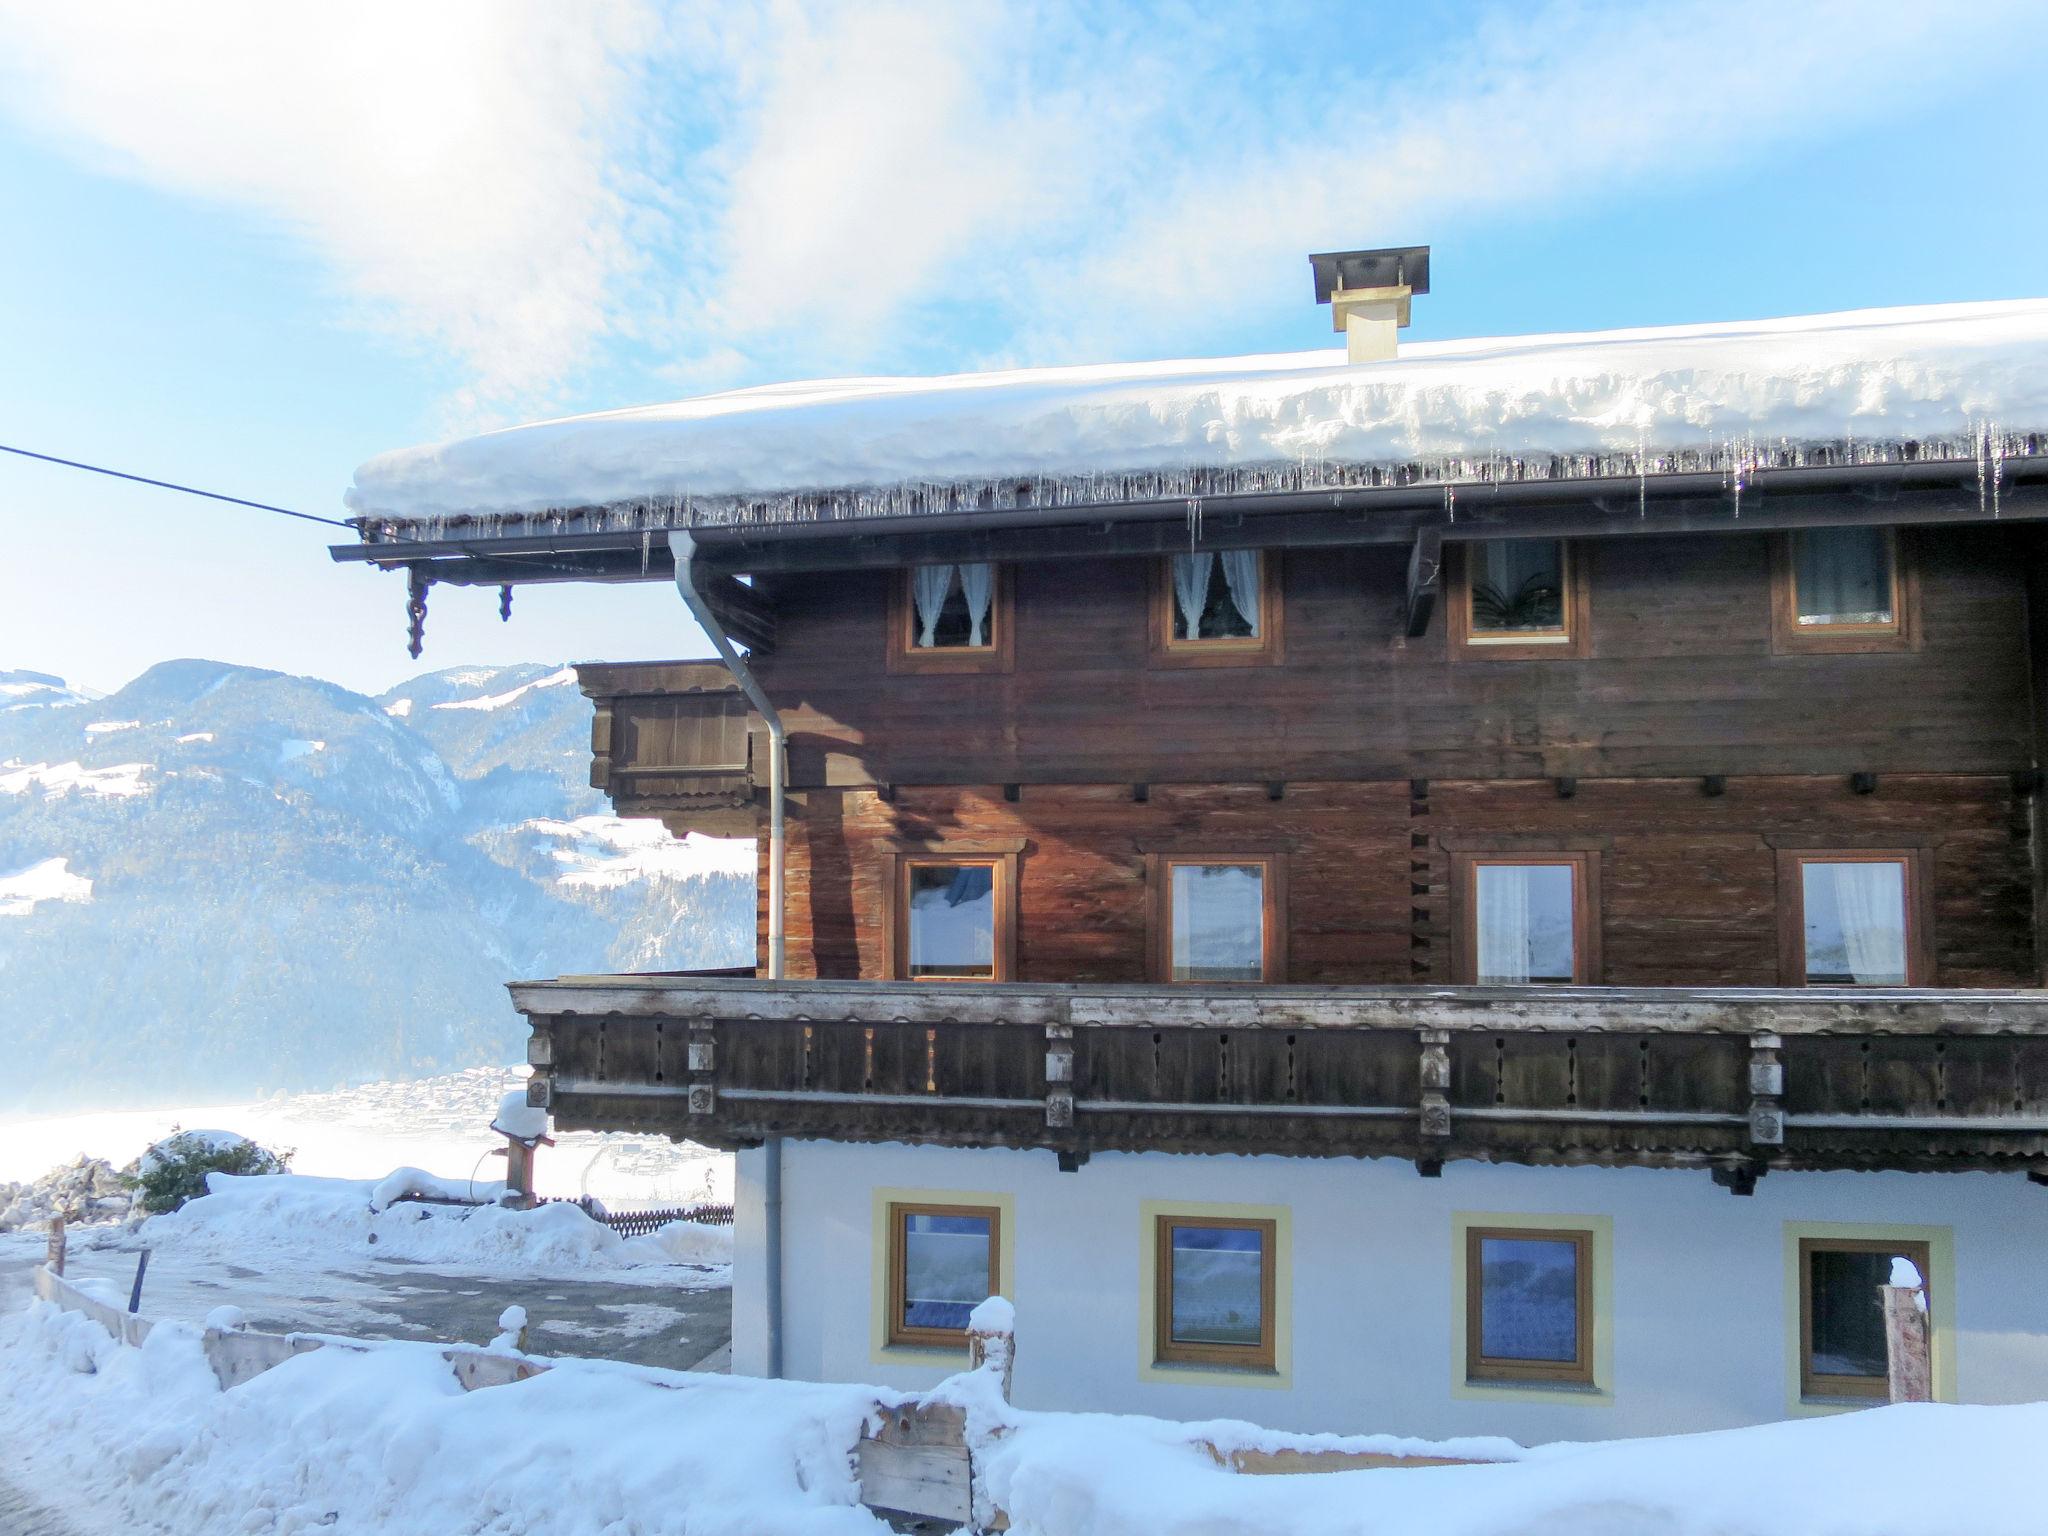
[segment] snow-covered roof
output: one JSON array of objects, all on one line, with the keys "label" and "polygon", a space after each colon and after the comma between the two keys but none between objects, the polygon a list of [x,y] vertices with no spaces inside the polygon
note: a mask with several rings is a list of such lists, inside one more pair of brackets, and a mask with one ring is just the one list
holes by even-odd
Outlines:
[{"label": "snow-covered roof", "polygon": [[779,521],[1365,485],[1534,479],[1768,465],[1984,458],[2048,452],[2048,298],[1859,311],[1778,320],[1408,344],[1394,361],[1349,365],[1340,351],[780,384],[550,421],[380,455],[360,467],[346,499],[372,539]]}]

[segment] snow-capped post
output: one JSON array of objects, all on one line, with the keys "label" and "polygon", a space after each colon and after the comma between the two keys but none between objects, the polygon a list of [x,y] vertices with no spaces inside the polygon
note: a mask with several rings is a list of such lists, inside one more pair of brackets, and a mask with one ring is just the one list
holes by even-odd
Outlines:
[{"label": "snow-capped post", "polygon": [[1013,1304],[1001,1296],[991,1296],[976,1306],[968,1319],[969,1370],[979,1370],[985,1365],[994,1365],[999,1373],[1002,1397],[1010,1400],[1015,1356],[1015,1310]]},{"label": "snow-capped post", "polygon": [[49,1222],[48,1244],[46,1258],[46,1267],[53,1275],[62,1276],[65,1270],[67,1244],[65,1215],[60,1211],[52,1216]]},{"label": "snow-capped post", "polygon": [[1886,1332],[1888,1400],[1892,1402],[1932,1402],[1930,1330],[1925,1283],[1916,1266],[1904,1257],[1893,1257],[1888,1283],[1879,1288]]},{"label": "snow-capped post", "polygon": [[529,1320],[525,1309],[515,1304],[504,1309],[498,1320],[499,1332],[486,1347],[493,1352],[515,1351],[521,1354],[527,1353],[530,1337]]},{"label": "snow-capped post", "polygon": [[507,1138],[507,1192],[522,1209],[534,1205],[533,1154],[538,1145],[555,1145],[547,1133],[548,1114],[544,1108],[528,1104],[523,1087],[504,1095],[490,1128]]}]

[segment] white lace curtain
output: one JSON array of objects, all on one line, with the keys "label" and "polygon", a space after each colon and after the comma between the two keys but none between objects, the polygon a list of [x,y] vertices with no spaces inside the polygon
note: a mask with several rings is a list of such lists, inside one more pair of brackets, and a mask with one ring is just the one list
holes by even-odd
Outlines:
[{"label": "white lace curtain", "polygon": [[1209,638],[1201,628],[1214,568],[1220,558],[1229,600],[1253,638],[1260,633],[1259,596],[1259,556],[1256,550],[1230,550],[1221,552],[1203,551],[1173,556],[1173,582],[1176,601],[1189,639]]},{"label": "white lace curtain", "polygon": [[1889,551],[1884,532],[1873,527],[1806,530],[1797,537],[1795,578],[1801,623],[1882,623],[1891,616],[1891,584]]},{"label": "white lace curtain", "polygon": [[913,593],[918,627],[917,646],[930,649],[937,644],[937,627],[957,577],[968,612],[970,632],[967,644],[972,647],[985,646],[993,591],[993,565],[987,562],[920,566],[912,571]]},{"label": "white lace curtain", "polygon": [[1906,978],[1903,866],[1893,862],[1867,861],[1829,865],[1824,868],[1832,886],[1850,974],[1858,985],[1904,985]]},{"label": "white lace curtain", "polygon": [[1525,871],[1509,866],[1481,866],[1478,871],[1477,980],[1482,984],[1527,983],[1530,979],[1532,907]]}]

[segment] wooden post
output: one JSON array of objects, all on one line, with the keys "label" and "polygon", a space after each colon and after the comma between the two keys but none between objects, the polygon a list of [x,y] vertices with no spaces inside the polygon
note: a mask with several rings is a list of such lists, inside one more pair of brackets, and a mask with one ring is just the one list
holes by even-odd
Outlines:
[{"label": "wooden post", "polygon": [[1923,1287],[1917,1286],[1886,1285],[1880,1288],[1886,1330],[1888,1392],[1889,1402],[1932,1402],[1930,1330]]},{"label": "wooden post", "polygon": [[59,1213],[50,1218],[46,1266],[54,1275],[63,1276],[65,1269],[67,1248],[66,1219]]},{"label": "wooden post", "polygon": [[534,1184],[533,1149],[517,1138],[507,1137],[507,1189],[517,1197],[517,1203],[524,1208],[533,1205]]},{"label": "wooden post", "polygon": [[128,1313],[133,1314],[139,1313],[139,1305],[151,1250],[144,1248],[139,1253],[138,1262],[128,1307]]},{"label": "wooden post", "polygon": [[1014,1310],[1003,1298],[993,1297],[979,1305],[970,1317],[967,1331],[970,1372],[992,1362],[999,1370],[1001,1393],[1006,1402],[1011,1398],[1015,1351]]}]

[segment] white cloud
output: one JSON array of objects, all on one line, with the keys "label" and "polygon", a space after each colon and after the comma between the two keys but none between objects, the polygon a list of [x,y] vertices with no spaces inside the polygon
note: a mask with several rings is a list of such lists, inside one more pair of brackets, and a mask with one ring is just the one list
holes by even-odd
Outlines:
[{"label": "white cloud", "polygon": [[761,0],[723,4],[370,3],[319,11],[261,0],[79,6],[0,0],[0,83],[13,113],[133,176],[277,218],[302,236],[382,324],[463,362],[484,402],[532,413],[581,365],[623,341],[689,385],[892,366],[933,351],[977,361],[1048,361],[1202,347],[1217,323],[1304,304],[1310,249],[1437,239],[1503,215],[1570,209],[1769,158],[1775,150],[1953,90],[2027,35],[2028,8],[2006,0],[1950,11],[1902,0],[1681,0],[1661,7],[1553,0],[1412,26],[1383,51],[1374,12],[1357,5],[1217,9],[1171,0],[1113,10],[1047,0]]},{"label": "white cloud", "polygon": [[107,170],[277,219],[329,260],[345,292],[404,337],[458,356],[483,396],[542,393],[578,364],[615,325],[638,270],[631,205],[617,167],[645,159],[632,124],[656,23],[638,0],[581,5],[382,0],[319,8],[253,0],[170,6],[142,0],[81,6],[0,0],[0,100],[17,119],[81,149]]}]

